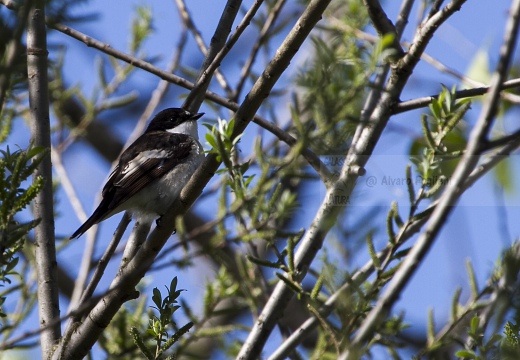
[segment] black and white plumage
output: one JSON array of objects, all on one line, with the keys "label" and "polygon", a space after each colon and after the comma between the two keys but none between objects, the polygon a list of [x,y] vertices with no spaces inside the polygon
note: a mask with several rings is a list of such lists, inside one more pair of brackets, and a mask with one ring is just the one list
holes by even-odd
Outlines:
[{"label": "black and white plumage", "polygon": [[198,138],[196,122],[204,113],[193,114],[183,109],[177,108],[168,108],[158,113],[152,120],[144,133],[121,154],[118,164],[113,171],[103,189],[101,202],[90,218],[72,235],[71,239],[81,236],[92,226],[122,211],[128,210],[132,212],[134,216],[144,221],[150,222],[158,216],[162,216],[173,202],[179,195],[182,189],[200,164],[203,158],[203,150]]}]

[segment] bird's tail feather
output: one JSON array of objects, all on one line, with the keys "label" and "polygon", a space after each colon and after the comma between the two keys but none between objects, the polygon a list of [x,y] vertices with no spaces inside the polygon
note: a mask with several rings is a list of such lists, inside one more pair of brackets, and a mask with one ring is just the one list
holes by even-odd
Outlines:
[{"label": "bird's tail feather", "polygon": [[84,223],[71,235],[70,239],[73,239],[79,237],[85,233],[87,231],[94,225],[103,220],[103,216],[106,212],[106,210],[100,206],[94,211],[94,212],[90,218]]}]

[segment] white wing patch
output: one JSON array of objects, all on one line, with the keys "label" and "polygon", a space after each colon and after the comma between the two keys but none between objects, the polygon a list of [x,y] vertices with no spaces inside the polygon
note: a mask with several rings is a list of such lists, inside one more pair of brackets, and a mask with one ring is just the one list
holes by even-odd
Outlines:
[{"label": "white wing patch", "polygon": [[[122,177],[115,185],[125,182],[127,178],[131,176],[137,171],[144,166],[145,162],[149,161],[151,159],[166,159],[172,157],[172,152],[168,150],[161,150],[156,149],[144,151],[139,154],[133,159],[125,165],[121,172]],[[163,162],[159,162],[159,166],[162,166]]]}]

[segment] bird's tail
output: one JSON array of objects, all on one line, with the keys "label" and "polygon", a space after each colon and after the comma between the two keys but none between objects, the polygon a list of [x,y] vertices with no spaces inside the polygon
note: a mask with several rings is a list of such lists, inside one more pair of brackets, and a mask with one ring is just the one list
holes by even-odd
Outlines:
[{"label": "bird's tail", "polygon": [[74,239],[81,236],[82,235],[94,225],[98,223],[102,220],[103,220],[103,216],[106,212],[106,209],[100,205],[94,212],[88,220],[84,223],[71,235],[70,239]]}]

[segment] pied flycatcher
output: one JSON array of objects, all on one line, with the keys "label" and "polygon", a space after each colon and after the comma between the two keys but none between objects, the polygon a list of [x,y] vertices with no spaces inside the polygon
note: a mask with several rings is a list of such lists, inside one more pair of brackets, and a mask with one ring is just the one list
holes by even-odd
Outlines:
[{"label": "pied flycatcher", "polygon": [[194,114],[181,108],[168,108],[158,113],[151,121],[145,132],[122,153],[118,163],[109,178],[103,189],[101,202],[90,218],[73,233],[71,239],[81,236],[92,226],[122,211],[128,210],[141,221],[150,222],[158,216],[162,216],[178,196],[185,185],[203,160],[203,149],[198,140],[197,126],[196,122],[204,113]]}]

